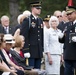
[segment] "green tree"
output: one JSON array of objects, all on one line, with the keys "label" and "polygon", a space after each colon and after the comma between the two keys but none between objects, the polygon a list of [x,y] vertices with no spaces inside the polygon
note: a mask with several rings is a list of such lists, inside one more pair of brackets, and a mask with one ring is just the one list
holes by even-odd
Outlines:
[{"label": "green tree", "polygon": [[[0,17],[3,15],[8,15],[9,16],[11,20],[11,24],[13,25],[17,25],[17,16],[22,13],[22,12],[26,10],[30,10],[30,5],[29,7],[30,2],[35,1],[37,0],[0,0]],[[40,16],[43,18],[46,14],[51,14],[52,15],[55,10],[62,10],[60,11],[64,10],[64,9],[67,5],[68,4],[68,0],[39,0],[42,1],[42,12]],[[73,0],[74,4],[75,6],[76,4],[76,0]]]},{"label": "green tree", "polygon": [[9,0],[9,10],[10,18],[12,25],[17,25],[17,18],[19,14],[19,6],[18,1],[20,0]]}]

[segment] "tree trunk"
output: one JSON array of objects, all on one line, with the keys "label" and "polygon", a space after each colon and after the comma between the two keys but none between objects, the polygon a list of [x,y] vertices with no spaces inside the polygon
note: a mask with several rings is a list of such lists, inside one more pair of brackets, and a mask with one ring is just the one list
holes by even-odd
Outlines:
[{"label": "tree trunk", "polygon": [[17,22],[17,18],[19,14],[19,11],[18,6],[19,8],[18,4],[18,0],[9,0],[9,9],[10,15],[11,25],[17,25],[18,23]]}]

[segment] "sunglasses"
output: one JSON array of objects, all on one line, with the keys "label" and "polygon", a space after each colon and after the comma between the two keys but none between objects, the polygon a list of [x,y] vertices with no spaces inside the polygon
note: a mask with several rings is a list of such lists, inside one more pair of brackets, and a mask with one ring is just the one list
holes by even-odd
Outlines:
[{"label": "sunglasses", "polygon": [[60,16],[57,16],[57,18],[62,17],[62,15],[58,15]]}]

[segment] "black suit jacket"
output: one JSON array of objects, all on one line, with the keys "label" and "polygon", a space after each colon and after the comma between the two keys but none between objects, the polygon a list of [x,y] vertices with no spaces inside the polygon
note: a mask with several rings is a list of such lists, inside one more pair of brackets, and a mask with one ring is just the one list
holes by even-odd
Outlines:
[{"label": "black suit jacket", "polygon": [[75,30],[76,24],[72,25],[71,24],[70,22],[66,23],[69,24],[67,26],[67,30],[65,31],[65,35],[61,40],[60,38],[60,42],[64,42],[64,60],[76,60],[76,42],[73,42],[71,39],[72,35],[71,37],[72,32],[73,34],[74,32],[76,37],[76,33]]},{"label": "black suit jacket", "polygon": [[[6,34],[6,32],[3,26],[1,24],[0,26],[0,33]],[[13,34],[14,32],[14,27],[9,25],[9,34]]]},{"label": "black suit jacket", "polygon": [[[43,51],[43,48],[42,47],[43,44],[42,44],[43,39],[42,38],[43,37],[43,23],[41,18],[38,18],[37,20],[34,18],[34,16],[32,15],[30,16],[30,21],[29,21],[29,18],[25,18],[21,26],[21,33],[25,37],[25,45],[24,45],[24,49],[29,48],[29,51],[31,55],[31,58],[41,58],[42,57],[42,51]],[[30,23],[29,23],[30,22]]]},{"label": "black suit jacket", "polygon": [[20,54],[13,50],[10,50],[10,52],[12,55],[13,60],[14,60],[17,65],[23,67],[25,69],[27,69],[26,64],[25,58],[24,58],[19,55]]},{"label": "black suit jacket", "polygon": [[21,25],[19,24],[14,27],[14,31],[13,36],[15,32],[18,28],[21,29]]}]

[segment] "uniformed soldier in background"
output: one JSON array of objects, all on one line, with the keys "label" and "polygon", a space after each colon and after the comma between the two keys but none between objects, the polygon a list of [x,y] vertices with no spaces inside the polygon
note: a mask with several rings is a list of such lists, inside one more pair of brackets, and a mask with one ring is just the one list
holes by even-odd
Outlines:
[{"label": "uniformed soldier in background", "polygon": [[50,20],[51,14],[50,16],[49,14],[45,16],[43,20],[44,27],[45,29],[49,29],[50,27],[49,22],[49,18]]},{"label": "uniformed soldier in background", "polygon": [[[45,39],[46,33],[45,33],[50,27],[49,22],[51,15],[47,14],[43,19],[43,23],[44,27],[43,32],[44,37],[43,38],[45,41],[46,37]],[[45,69],[45,53],[43,51],[43,57],[41,63],[41,69]],[[45,46],[45,42],[43,43],[44,45],[44,51],[46,49]]]},{"label": "uniformed soldier in background", "polygon": [[64,75],[74,75],[74,71],[76,68],[76,8],[73,6],[68,6],[66,7],[67,17],[70,22],[66,23],[66,26],[63,32],[64,34],[64,36],[61,40],[60,38],[60,42],[64,42],[64,56],[65,68]]},{"label": "uniformed soldier in background", "polygon": [[41,4],[41,3],[36,1],[31,3],[30,2],[31,8],[31,13],[32,13],[30,17],[29,18],[25,18],[22,24],[21,31],[21,36],[22,34],[25,38],[25,41],[24,50],[29,49],[29,51],[31,55],[31,57],[29,59],[29,66],[34,66],[34,68],[39,69],[40,69],[41,65],[41,59],[43,55],[42,56],[43,49],[42,44],[43,30],[43,23],[42,19],[37,15],[40,15],[41,11],[41,7],[42,9]]},{"label": "uniformed soldier in background", "polygon": [[[46,36],[46,32],[50,27],[49,22],[51,15],[49,15],[49,14],[45,16],[43,20],[44,30],[44,40],[46,39],[45,36]],[[45,49],[46,51],[45,43],[44,41],[44,51]]]}]

